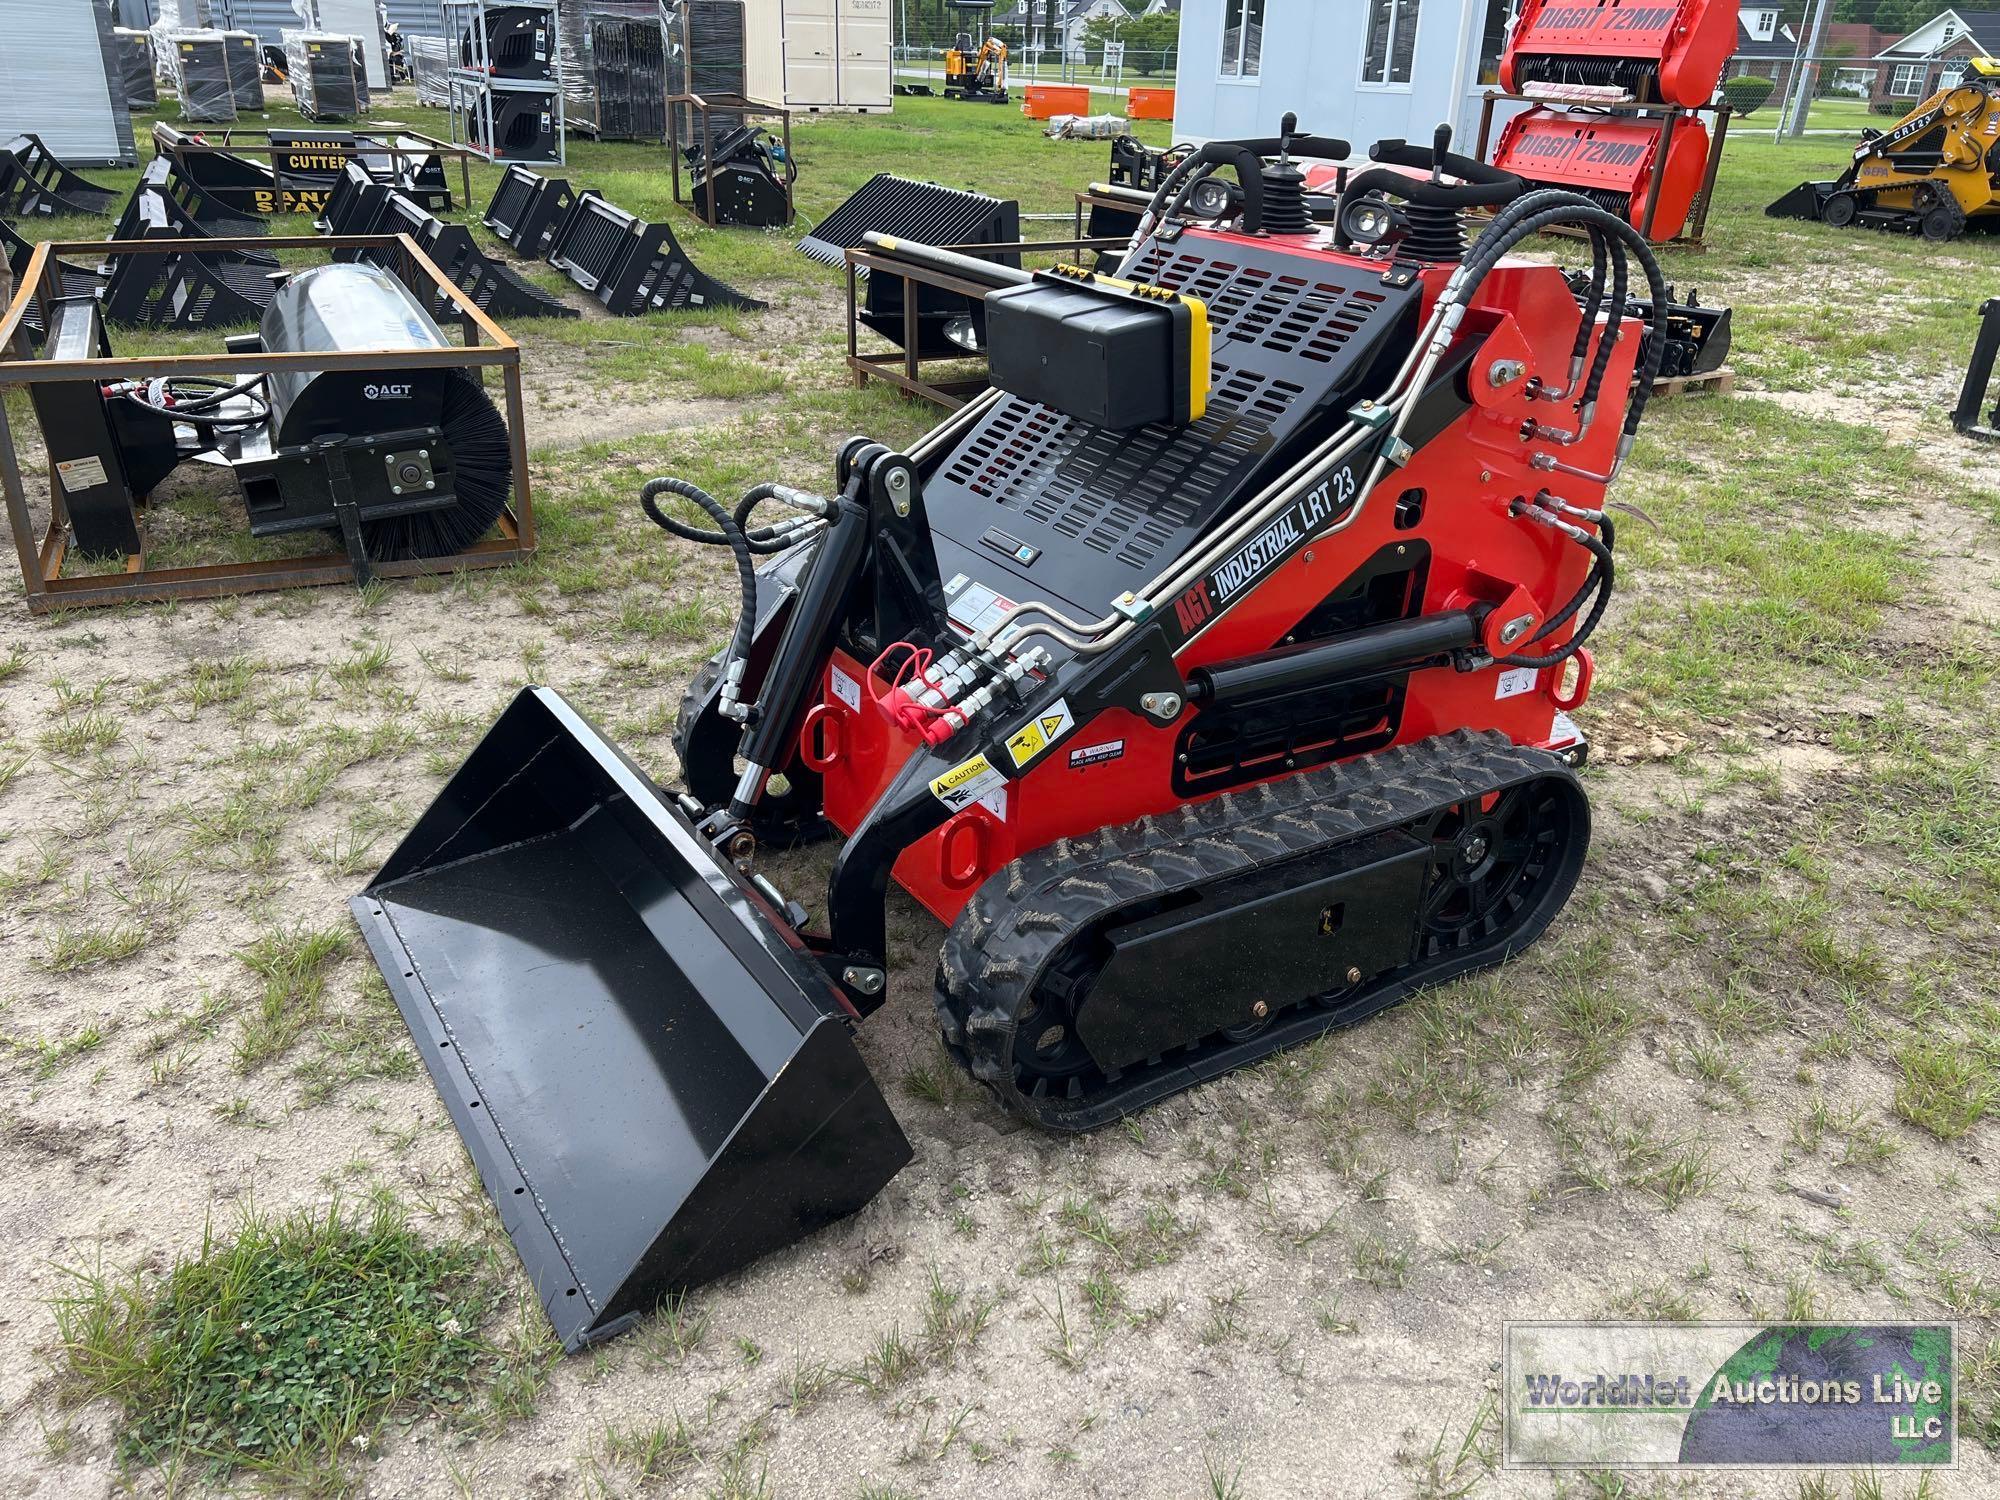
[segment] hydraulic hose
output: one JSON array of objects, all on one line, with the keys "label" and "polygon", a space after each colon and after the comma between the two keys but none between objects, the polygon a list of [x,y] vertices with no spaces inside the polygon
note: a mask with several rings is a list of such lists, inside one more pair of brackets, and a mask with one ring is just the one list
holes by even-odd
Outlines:
[{"label": "hydraulic hose", "polygon": [[[1609,246],[1611,261],[1611,286],[1610,307],[1613,313],[1606,321],[1581,397],[1581,410],[1591,411],[1599,397],[1612,354],[1619,340],[1629,281],[1628,261],[1622,246],[1613,241]],[[1593,244],[1597,243],[1597,236],[1593,233]]]},{"label": "hydraulic hose", "polygon": [[[732,671],[739,682],[752,650],[757,599],[755,567],[752,546],[730,513],[719,501],[695,484],[672,477],[658,477],[646,483],[639,498],[645,514],[659,527],[682,539],[704,545],[727,545],[735,555],[741,591],[741,602],[723,678],[729,682]],[[659,505],[660,495],[672,495],[695,503],[715,521],[718,529],[710,533],[668,515]]]},{"label": "hydraulic hose", "polygon": [[1571,639],[1553,652],[1540,655],[1517,654],[1496,658],[1497,663],[1510,667],[1539,669],[1561,665],[1569,660],[1591,638],[1608,607],[1614,587],[1615,575],[1610,525],[1607,520],[1604,539],[1581,533],[1574,539],[1592,553],[1594,560],[1591,572],[1575,597],[1537,631],[1531,642],[1539,642],[1563,626],[1594,593],[1590,612]]},{"label": "hydraulic hose", "polygon": [[[272,413],[267,397],[254,397],[250,411],[228,416],[211,415],[215,410],[234,398],[245,397],[265,386],[266,376],[260,374],[233,385],[208,377],[178,377],[133,382],[123,390],[124,399],[148,411],[188,425],[204,433],[241,430],[262,424]],[[183,389],[199,390],[205,394],[182,397]]]}]

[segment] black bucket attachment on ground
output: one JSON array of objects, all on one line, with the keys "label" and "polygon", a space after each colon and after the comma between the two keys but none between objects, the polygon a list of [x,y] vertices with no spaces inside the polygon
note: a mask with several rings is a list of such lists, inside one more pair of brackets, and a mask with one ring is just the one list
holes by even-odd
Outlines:
[{"label": "black bucket attachment on ground", "polygon": [[666,223],[646,223],[589,191],[583,193],[549,248],[549,261],[616,315],[633,316],[656,311],[719,307],[759,310],[768,305],[739,292],[695,268]]},{"label": "black bucket attachment on ground", "polygon": [[[185,248],[169,254],[132,254],[110,257],[103,295],[103,316],[107,323],[127,327],[184,328],[256,324],[274,296],[275,259],[259,253],[199,249],[200,237],[192,237]],[[167,199],[143,189],[136,197],[137,212],[130,224],[121,223],[121,239],[182,239],[167,216]]]},{"label": "black bucket attachment on ground", "polygon": [[52,155],[35,134],[21,134],[0,150],[0,218],[17,219],[71,215],[94,215],[106,212],[118,199],[118,193],[93,184]]},{"label": "black bucket attachment on ground", "polygon": [[[576,318],[578,312],[547,291],[526,280],[513,267],[487,257],[464,225],[444,223],[410,196],[372,179],[361,165],[351,162],[329,201],[326,231],[342,235],[407,234],[471,303],[497,318],[538,317]],[[336,259],[370,259],[393,272],[398,270],[394,253],[359,250],[336,252]],[[440,321],[458,316],[447,297],[438,296],[429,300],[427,309]]]},{"label": "black bucket attachment on ground", "polygon": [[483,217],[483,225],[524,255],[539,259],[547,254],[551,244],[576,204],[577,193],[566,178],[541,176],[523,165],[509,165]]},{"label": "black bucket attachment on ground", "polygon": [[203,232],[218,237],[237,237],[266,234],[268,229],[263,216],[236,211],[219,195],[203,185],[175,159],[157,157],[141,182],[152,183],[156,180],[152,165],[165,164],[167,171],[157,185],[162,192],[179,206],[187,217],[200,226]]},{"label": "black bucket attachment on ground", "polygon": [[910,1147],[854,1048],[835,988],[766,900],[716,854],[650,781],[556,693],[530,688],[516,698],[352,909],[562,1343],[572,1351],[618,1331],[669,1294],[713,1280],[858,1210],[911,1158]]},{"label": "black bucket attachment on ground", "polygon": [[830,266],[844,266],[844,250],[863,246],[866,233],[875,232],[938,247],[1018,242],[1020,235],[1019,209],[1016,202],[882,173],[873,178],[796,243],[799,251]]},{"label": "black bucket attachment on ground", "polygon": [[1817,221],[1823,219],[1825,204],[1839,186],[1834,182],[1803,182],[1767,207],[1765,211],[1768,217]]}]

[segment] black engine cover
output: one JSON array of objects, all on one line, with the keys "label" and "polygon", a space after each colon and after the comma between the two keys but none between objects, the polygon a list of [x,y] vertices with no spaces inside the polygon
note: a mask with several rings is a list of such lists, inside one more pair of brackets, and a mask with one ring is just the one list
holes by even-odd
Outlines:
[{"label": "black engine cover", "polygon": [[1005,396],[925,481],[925,498],[944,579],[961,573],[1000,592],[1066,604],[1087,618],[1101,615],[1117,595],[1145,584],[1310,446],[1353,401],[1379,388],[1416,333],[1420,289],[1383,286],[1379,272],[1191,232],[1170,245],[1146,243],[1126,268],[1125,277],[1198,297],[1208,306],[1214,343],[1208,414],[1186,428],[1152,425],[1121,433],[1091,427],[1031,401]]}]

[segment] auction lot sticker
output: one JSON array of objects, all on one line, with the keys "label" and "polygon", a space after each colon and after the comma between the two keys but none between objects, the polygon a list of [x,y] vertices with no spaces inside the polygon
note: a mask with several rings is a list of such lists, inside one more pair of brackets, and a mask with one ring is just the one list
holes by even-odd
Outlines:
[{"label": "auction lot sticker", "polygon": [[1955,1467],[1957,1426],[1953,1324],[1798,1325],[1512,1322],[1506,1325],[1504,1366],[1505,1462],[1509,1468],[1730,1468]]}]

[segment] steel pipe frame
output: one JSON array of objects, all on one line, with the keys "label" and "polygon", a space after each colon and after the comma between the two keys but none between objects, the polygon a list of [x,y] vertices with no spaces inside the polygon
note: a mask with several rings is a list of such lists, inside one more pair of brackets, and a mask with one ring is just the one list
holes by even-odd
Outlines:
[{"label": "steel pipe frame", "polygon": [[[910,284],[928,285],[979,300],[989,287],[948,273],[885,257],[865,247],[845,249],[847,302],[847,363],[857,387],[864,387],[871,378],[881,380],[906,393],[953,411],[989,387],[983,374],[942,382],[925,381],[920,370],[924,363],[975,361],[981,357],[973,353],[923,356],[919,353],[920,309]],[[860,349],[860,273],[864,268],[871,276],[885,273],[904,280],[904,345],[901,351],[865,354]],[[1077,239],[934,247],[975,255],[1050,253],[1124,248],[1124,239]]]},{"label": "steel pipe frame", "polygon": [[[789,225],[797,221],[794,184],[789,173],[796,167],[792,149],[791,108],[736,95],[717,96],[712,99],[690,92],[667,96],[667,142],[672,170],[673,201],[680,206],[693,207],[691,195],[684,196],[682,185],[682,150],[679,139],[676,105],[687,105],[700,117],[702,138],[711,141],[715,138],[707,120],[711,111],[720,110],[743,115],[746,119],[777,117],[781,122],[782,139],[788,170],[784,184]],[[708,228],[721,228],[714,214],[715,195],[711,193],[708,202],[708,213],[697,216]]]},{"label": "steel pipe frame", "polygon": [[1679,236],[1669,241],[1656,241],[1652,233],[1665,174],[1663,170],[1653,174],[1639,232],[1649,243],[1695,251],[1706,250],[1705,231],[1734,107],[1726,102],[1692,106],[1631,102],[1568,101],[1489,89],[1483,95],[1482,112],[1475,158],[1487,161],[1495,107],[1498,102],[1518,102],[1557,108],[1567,103],[1618,115],[1660,118],[1664,121],[1658,153],[1663,167],[1679,120],[1710,113],[1716,117],[1716,129],[1711,138],[1702,184],[1690,212],[1690,222]]},{"label": "steel pipe frame", "polygon": [[[116,357],[54,362],[10,354],[31,302],[49,318],[61,286],[55,269],[62,253],[173,254],[190,249],[185,239],[44,242],[37,245],[21,284],[0,320],[0,398],[11,387],[81,379],[105,381],[166,376],[209,376],[234,381],[269,371],[467,368],[500,370],[514,474],[514,501],[498,522],[499,535],[451,556],[373,563],[370,572],[388,578],[432,576],[526,561],[537,549],[517,343],[454,286],[406,234],[361,236],[260,236],[203,240],[201,250],[397,248],[405,258],[406,275],[421,274],[464,312],[464,349],[349,351]],[[69,578],[60,576],[69,545],[61,485],[49,474],[50,520],[38,542],[4,400],[0,400],[0,487],[32,615],[85,606],[221,596],[256,591],[357,581],[356,569],[344,553],[154,570],[145,566],[142,510],[141,549],[121,573]]]}]

